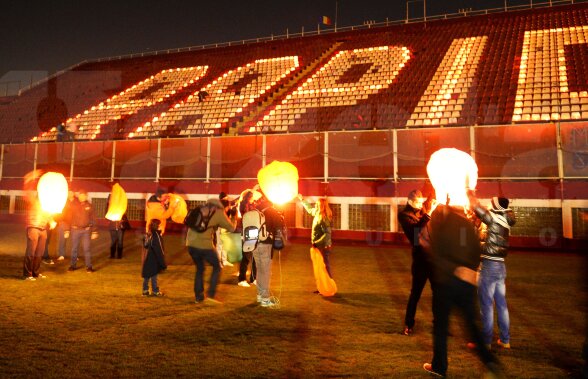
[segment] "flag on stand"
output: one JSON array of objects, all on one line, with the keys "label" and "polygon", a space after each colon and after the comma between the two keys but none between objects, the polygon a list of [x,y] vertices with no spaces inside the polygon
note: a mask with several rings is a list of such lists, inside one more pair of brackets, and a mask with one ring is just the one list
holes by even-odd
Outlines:
[{"label": "flag on stand", "polygon": [[323,16],[322,19],[322,23],[325,25],[332,25],[331,18],[327,16]]}]

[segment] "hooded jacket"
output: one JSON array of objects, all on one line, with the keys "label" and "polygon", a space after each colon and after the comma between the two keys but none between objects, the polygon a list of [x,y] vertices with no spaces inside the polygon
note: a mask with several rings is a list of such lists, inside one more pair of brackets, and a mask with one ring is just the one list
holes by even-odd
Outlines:
[{"label": "hooded jacket", "polygon": [[205,249],[214,249],[215,247],[213,241],[213,235],[215,231],[215,227],[220,227],[230,232],[234,232],[236,225],[236,221],[228,218],[228,217],[224,211],[224,207],[219,199],[212,198],[208,200],[206,204],[215,208],[216,209],[208,224],[208,228],[204,232],[200,233],[189,227],[186,238],[186,246],[204,250]]},{"label": "hooded jacket", "polygon": [[482,244],[482,258],[497,261],[503,261],[507,254],[509,243],[510,228],[516,223],[514,212],[509,209],[503,211],[491,210],[487,210],[478,204],[473,208],[476,214],[487,227],[486,236]]}]

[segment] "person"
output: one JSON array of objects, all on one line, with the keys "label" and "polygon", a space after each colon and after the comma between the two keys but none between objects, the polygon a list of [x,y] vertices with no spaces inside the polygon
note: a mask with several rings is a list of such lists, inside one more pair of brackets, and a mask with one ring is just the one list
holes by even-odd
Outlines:
[{"label": "person", "polygon": [[331,227],[333,218],[332,211],[326,198],[319,198],[314,207],[309,202],[305,201],[302,195],[298,194],[298,198],[301,202],[304,208],[313,218],[311,233],[311,244],[321,252],[327,273],[332,278],[332,272],[329,258],[332,251]]},{"label": "person", "polygon": [[[219,255],[219,259],[221,263],[221,267],[231,267],[234,265],[228,261],[227,252],[223,247],[223,242],[221,236],[221,234],[229,233],[226,230],[219,227],[216,230],[216,244],[217,254]],[[219,198],[224,207],[224,211],[230,217],[236,210],[234,202],[229,199],[225,192],[221,192],[219,195]]]},{"label": "person", "polygon": [[163,199],[164,191],[163,189],[158,189],[155,194],[150,197],[147,201],[146,206],[146,233],[150,232],[148,229],[151,220],[155,218],[160,220],[160,224],[159,229],[162,236],[165,232],[166,222],[169,217],[173,214],[176,207],[178,203],[165,204]]},{"label": "person", "polygon": [[199,232],[189,227],[186,238],[186,243],[190,255],[195,263],[196,269],[194,284],[195,302],[199,303],[205,300],[203,280],[204,274],[204,261],[208,262],[213,269],[208,288],[206,301],[215,304],[221,304],[216,298],[216,289],[220,272],[220,263],[215,248],[213,240],[214,229],[219,226],[231,232],[235,231],[236,223],[234,219],[230,219],[224,211],[224,208],[219,199],[212,198],[208,200],[206,204],[207,210],[213,213],[209,220],[207,229],[203,232]]},{"label": "person", "polygon": [[283,227],[283,218],[273,206],[273,205],[263,194],[256,204],[256,209],[263,213],[265,217],[266,229],[268,233],[268,239],[258,242],[256,248],[252,251],[254,260],[257,268],[257,301],[263,307],[273,307],[275,303],[270,296],[271,268],[271,264],[274,236],[277,230]]},{"label": "person", "polygon": [[482,334],[476,323],[476,271],[478,266],[481,249],[476,230],[473,224],[466,216],[463,206],[451,205],[450,203],[438,206],[432,214],[428,225],[421,231],[420,242],[425,249],[429,249],[432,254],[432,260],[433,318],[433,341],[434,349],[432,363],[426,363],[422,366],[426,371],[441,376],[445,376],[448,367],[447,356],[447,346],[448,324],[451,310],[455,307],[459,308],[465,318],[465,323],[476,346],[476,351],[481,360],[492,373],[500,374],[498,362],[483,342]]},{"label": "person", "polygon": [[[253,252],[244,252],[242,254],[242,258],[239,267],[238,285],[244,287],[250,287],[249,283],[256,284],[257,270],[256,263],[253,257]],[[242,218],[244,214],[250,210],[255,209],[254,190],[248,189],[241,194],[239,204],[239,213]],[[251,263],[250,280],[248,283],[247,279],[247,271],[250,263]],[[239,219],[240,223],[241,219]]]},{"label": "person", "polygon": [[71,223],[71,238],[72,240],[71,261],[68,271],[75,271],[78,257],[78,250],[81,243],[84,254],[86,269],[88,273],[94,272],[91,260],[90,240],[98,237],[97,233],[94,229],[94,214],[92,205],[88,200],[88,193],[84,190],[80,190],[78,194],[78,202],[76,202],[72,210]]},{"label": "person", "polygon": [[506,289],[505,285],[506,273],[505,259],[508,252],[510,229],[517,222],[514,213],[509,207],[509,199],[502,197],[492,197],[491,202],[492,208],[488,210],[481,206],[474,194],[469,192],[470,202],[476,215],[486,227],[485,237],[482,245],[481,266],[478,282],[478,294],[482,323],[482,332],[485,346],[490,347],[492,341],[494,325],[493,315],[495,303],[500,336],[496,344],[505,349],[510,349],[510,322],[506,299]]},{"label": "person", "polygon": [[25,280],[34,281],[38,278],[46,278],[46,275],[39,273],[43,253],[44,253],[47,236],[47,227],[55,227],[55,223],[52,219],[51,214],[42,210],[40,202],[35,192],[31,191],[27,196],[28,210],[26,220],[26,229],[27,243],[23,266],[23,276]]},{"label": "person", "polygon": [[412,249],[412,263],[411,267],[412,281],[411,289],[406,309],[405,316],[403,334],[407,336],[413,334],[415,322],[416,309],[426,282],[431,280],[431,274],[430,257],[427,256],[424,249],[420,246],[418,237],[422,228],[426,226],[430,219],[430,215],[436,205],[436,201],[432,200],[427,203],[432,204],[427,209],[423,209],[424,198],[420,190],[413,190],[408,194],[407,203],[403,210],[398,215],[398,220],[406,237],[410,242]]},{"label": "person", "polygon": [[149,282],[151,282],[152,296],[163,296],[164,294],[160,290],[158,286],[157,277],[159,273],[167,269],[163,244],[159,228],[160,220],[156,219],[152,219],[148,227],[149,231],[146,235],[143,246],[144,246],[142,257],[142,276],[143,280],[142,295],[145,296],[149,296]]},{"label": "person", "polygon": [[[110,252],[110,259],[122,259],[123,246],[124,238],[125,231],[130,228],[130,224],[127,217],[126,213],[122,215],[121,220],[113,221],[109,220],[109,230],[111,239]],[[107,200],[107,209],[109,208],[110,200],[110,194]]]},{"label": "person", "polygon": [[55,264],[54,260],[50,257],[49,252],[49,247],[52,235],[53,235],[54,230],[49,227],[46,228],[47,235],[45,243],[45,246],[42,258],[42,263],[45,264],[49,265],[53,265]]},{"label": "person", "polygon": [[74,204],[78,201],[76,197],[74,192],[70,190],[68,193],[68,198],[61,214],[56,217],[57,225],[55,232],[56,232],[57,242],[57,261],[62,261],[65,259],[66,243],[67,239],[69,239],[69,234],[71,219],[71,215]]}]

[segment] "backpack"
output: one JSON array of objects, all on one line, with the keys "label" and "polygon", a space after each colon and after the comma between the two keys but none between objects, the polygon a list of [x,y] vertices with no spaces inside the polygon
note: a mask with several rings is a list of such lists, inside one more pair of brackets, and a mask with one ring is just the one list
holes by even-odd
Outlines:
[{"label": "backpack", "polygon": [[258,242],[267,240],[269,236],[266,226],[265,216],[263,212],[256,209],[252,209],[244,214],[242,220],[243,224],[242,237],[242,248],[243,252],[252,252],[257,246]]},{"label": "backpack", "polygon": [[198,233],[204,233],[208,228],[208,224],[210,220],[216,211],[216,207],[212,206],[208,204],[204,204],[196,207],[190,210],[186,216],[183,223]]}]

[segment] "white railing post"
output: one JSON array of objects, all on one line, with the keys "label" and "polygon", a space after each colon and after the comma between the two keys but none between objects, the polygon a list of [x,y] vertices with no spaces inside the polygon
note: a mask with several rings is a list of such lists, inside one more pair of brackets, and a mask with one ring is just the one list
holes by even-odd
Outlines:
[{"label": "white railing post", "polygon": [[113,141],[112,149],[111,162],[111,173],[110,182],[113,182],[114,180],[115,167],[116,151],[116,141]]},{"label": "white railing post", "polygon": [[155,182],[159,182],[160,174],[161,161],[160,163],[161,155],[161,139],[160,137],[157,141],[157,147],[156,166],[156,175]]}]

